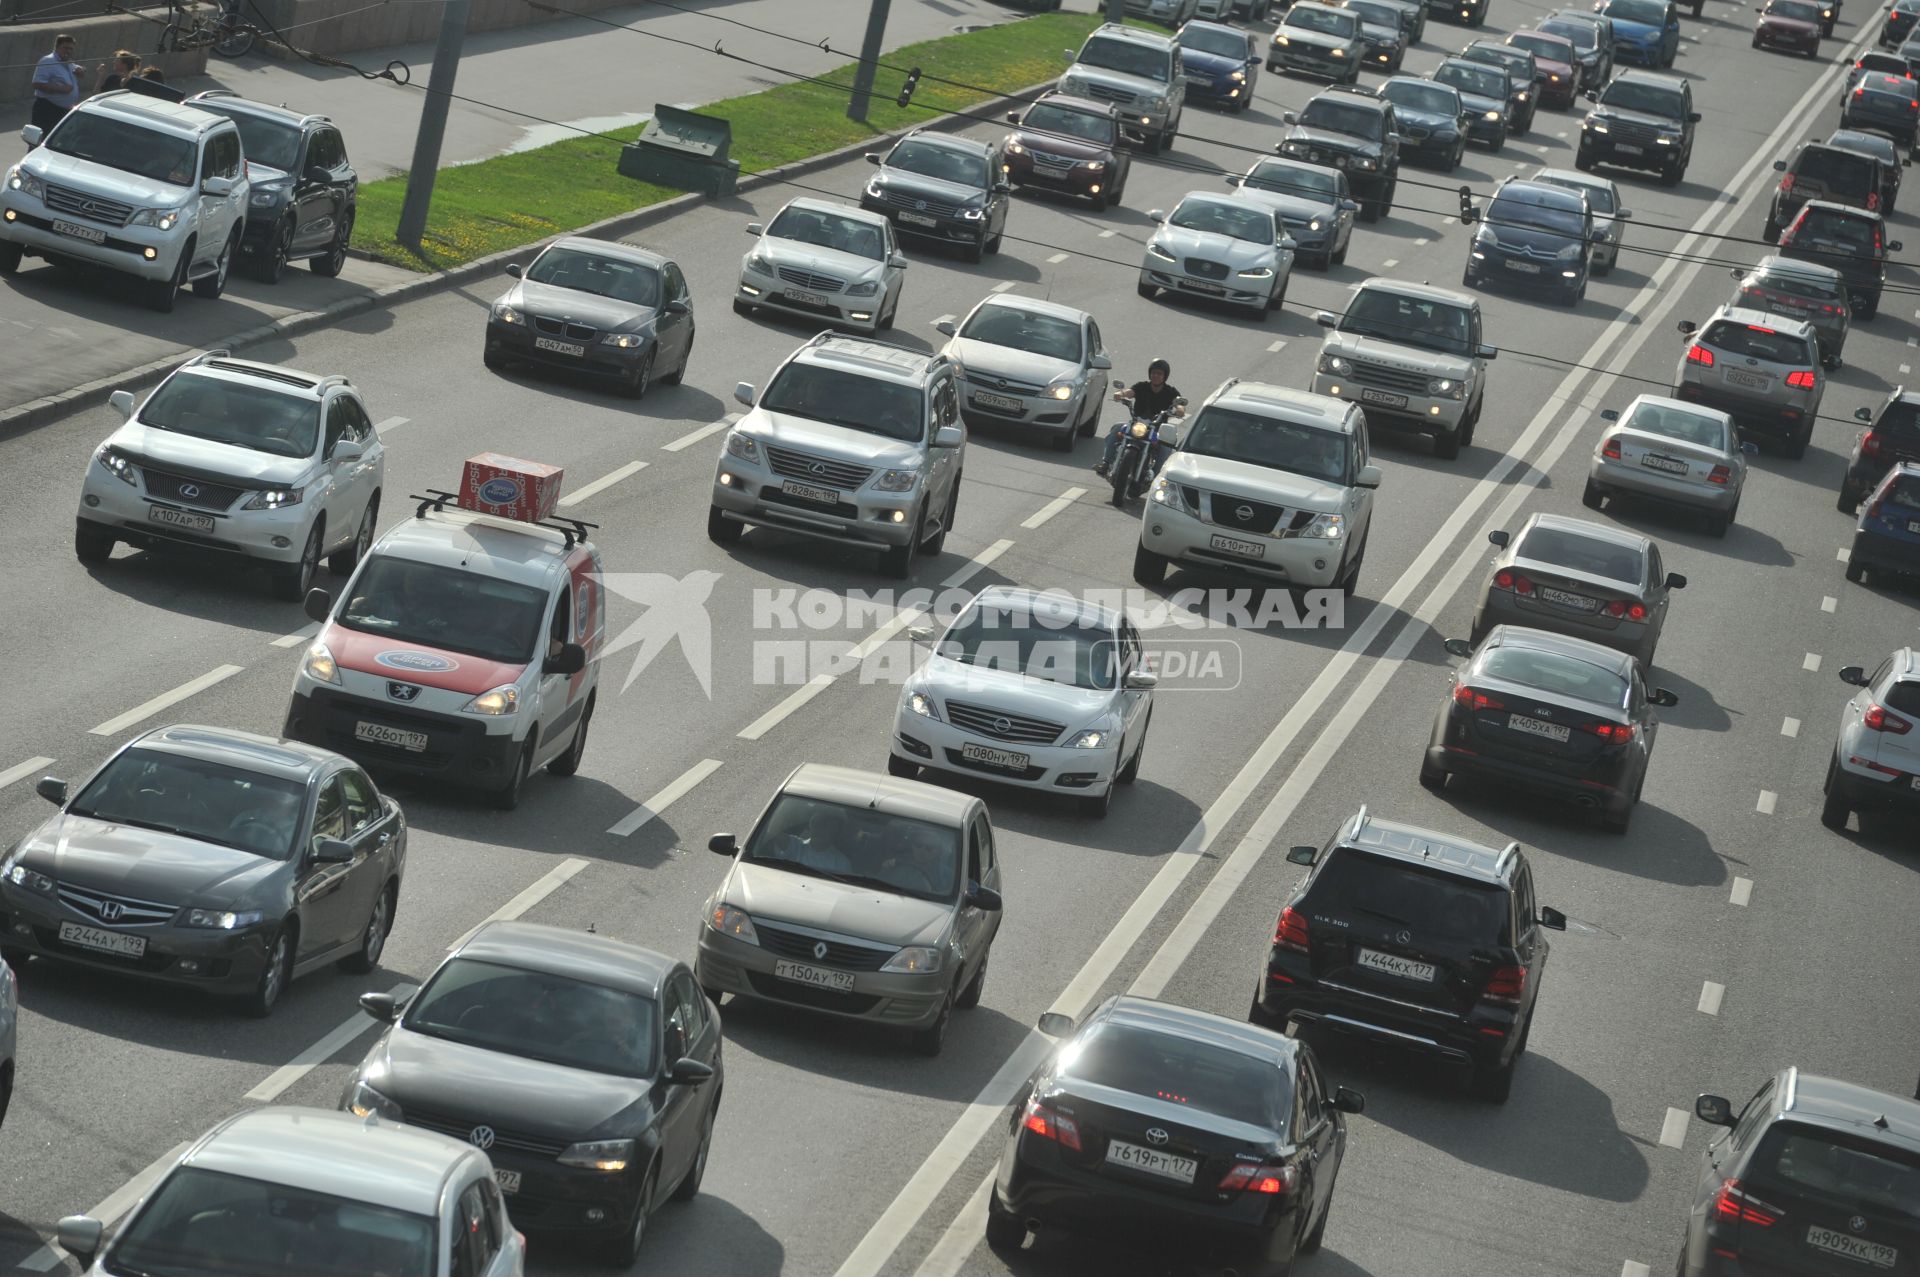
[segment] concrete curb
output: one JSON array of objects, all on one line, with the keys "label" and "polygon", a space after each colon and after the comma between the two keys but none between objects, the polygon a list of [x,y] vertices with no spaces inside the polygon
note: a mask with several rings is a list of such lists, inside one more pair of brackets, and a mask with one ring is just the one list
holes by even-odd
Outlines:
[{"label": "concrete curb", "polygon": [[[704,194],[688,193],[574,230],[555,235],[455,267],[347,297],[316,310],[294,313],[238,333],[207,349],[240,350],[272,340],[291,338],[331,325],[346,318],[410,301],[498,274],[513,260],[526,261],[545,244],[567,235],[615,240],[708,202]],[[198,350],[168,357],[0,412],[0,436],[27,431],[103,403],[116,390],[138,390],[154,385]],[[736,193],[746,193],[827,168],[919,129],[957,130],[1008,110],[1050,89],[1054,81],[1046,81],[937,119],[929,123],[892,130],[854,144],[741,178]]]}]

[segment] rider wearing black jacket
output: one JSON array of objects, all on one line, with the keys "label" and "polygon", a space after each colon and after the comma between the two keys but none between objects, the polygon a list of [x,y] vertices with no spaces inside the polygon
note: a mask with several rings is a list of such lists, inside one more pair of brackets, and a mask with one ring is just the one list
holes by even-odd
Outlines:
[{"label": "rider wearing black jacket", "polygon": [[[1115,393],[1114,399],[1132,404],[1132,418],[1152,419],[1167,411],[1182,415],[1177,405],[1181,394],[1169,383],[1170,365],[1165,359],[1156,359],[1149,365],[1147,379]],[[1129,422],[1123,421],[1115,426],[1109,435],[1102,458],[1095,468],[1101,476],[1107,475]],[[1163,443],[1157,446],[1153,464],[1156,470],[1169,447]]]}]

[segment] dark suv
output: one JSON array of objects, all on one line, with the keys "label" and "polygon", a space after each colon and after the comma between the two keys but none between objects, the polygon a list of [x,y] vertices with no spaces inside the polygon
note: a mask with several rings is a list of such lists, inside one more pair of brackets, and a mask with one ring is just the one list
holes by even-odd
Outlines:
[{"label": "dark suv", "polygon": [[1506,71],[1509,81],[1509,116],[1514,136],[1527,136],[1531,131],[1539,104],[1538,81],[1543,78],[1532,51],[1492,41],[1476,40],[1463,47],[1458,57],[1466,61],[1479,63]]},{"label": "dark suv", "polygon": [[1575,164],[1580,171],[1590,171],[1600,163],[1658,172],[1663,186],[1678,186],[1690,162],[1699,111],[1694,110],[1689,83],[1678,77],[1637,70],[1621,72],[1600,93],[1587,95],[1595,104],[1583,120]]},{"label": "dark suv", "polygon": [[1900,241],[1887,241],[1884,218],[1878,213],[1816,199],[1805,204],[1778,240],[1782,256],[1826,265],[1837,271],[1846,283],[1854,319],[1869,321],[1875,317],[1884,283],[1886,254],[1903,251]]},{"label": "dark suv", "polygon": [[1861,501],[1872,492],[1890,469],[1901,462],[1920,463],[1920,391],[1910,392],[1898,385],[1876,413],[1868,407],[1859,407],[1854,416],[1869,427],[1856,440],[1840,488],[1836,509],[1851,516]]},{"label": "dark suv", "polygon": [[1097,211],[1120,201],[1130,169],[1131,150],[1123,145],[1122,127],[1117,109],[1109,103],[1048,92],[1024,112],[1009,112],[1006,118],[1016,129],[1005,138],[1005,161],[1010,182],[1090,199]]},{"label": "dark suv", "polygon": [[239,252],[259,278],[277,284],[290,261],[307,260],[315,273],[332,278],[343,270],[357,207],[357,175],[349,160],[342,135],[329,117],[302,113],[241,98],[228,90],[210,90],[186,99],[189,105],[233,119],[239,130],[252,188]]},{"label": "dark suv", "polygon": [[1335,87],[1312,97],[1299,112],[1285,111],[1283,118],[1291,127],[1275,151],[1288,157],[1346,171],[1355,198],[1360,201],[1362,220],[1376,221],[1393,208],[1401,146],[1394,106],[1368,89]]},{"label": "dark suv", "polygon": [[1472,1067],[1474,1092],[1495,1102],[1507,1099],[1518,1059],[1524,1050],[1549,946],[1541,928],[1565,930],[1566,917],[1551,908],[1536,908],[1531,868],[1516,842],[1498,851],[1459,838],[1373,818],[1364,807],[1323,848],[1294,847],[1288,861],[1314,867],[1282,909],[1249,1018],[1281,1028],[1292,1022],[1314,1025]]},{"label": "dark suv", "polygon": [[1732,1277],[1736,1274],[1776,1274],[1780,1277],[1829,1277],[1841,1273],[1911,1274],[1920,1248],[1920,1102],[1788,1067],[1767,1081],[1737,1114],[1723,1096],[1700,1095],[1694,1115],[1711,1126],[1726,1127],[1704,1149],[1678,1269],[1679,1277]]},{"label": "dark suv", "polygon": [[959,244],[968,262],[978,262],[984,253],[998,253],[1005,227],[1012,190],[1005,173],[1004,139],[988,142],[918,131],[900,140],[887,154],[867,153],[867,161],[880,169],[863,190],[860,207],[889,217],[899,234]]},{"label": "dark suv", "polygon": [[1814,199],[1880,213],[1881,209],[1881,181],[1878,161],[1868,155],[1820,142],[1806,142],[1797,149],[1790,160],[1775,160],[1774,170],[1782,174],[1766,218],[1764,237],[1770,242],[1777,241],[1783,228],[1791,223],[1801,207]]}]

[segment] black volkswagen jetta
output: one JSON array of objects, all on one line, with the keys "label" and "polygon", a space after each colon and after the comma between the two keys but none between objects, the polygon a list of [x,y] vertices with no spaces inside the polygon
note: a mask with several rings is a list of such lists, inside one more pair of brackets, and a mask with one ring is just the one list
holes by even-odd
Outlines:
[{"label": "black volkswagen jetta", "polygon": [[36,790],[62,810],[17,844],[0,867],[0,955],[16,968],[31,955],[51,957],[114,972],[240,996],[251,1015],[269,1015],[292,978],[333,960],[354,973],[374,970],[390,930],[405,862],[407,825],[401,812],[352,761],[328,751],[245,732],[181,724],[148,732],[117,751],[70,799],[66,782],[48,776]]},{"label": "black volkswagen jetta", "polygon": [[988,1206],[986,1237],[993,1247],[1017,1248],[1031,1226],[1060,1225],[1133,1241],[1178,1246],[1180,1258],[1280,1266],[1319,1248],[1346,1144],[1345,1114],[1362,1111],[1362,1096],[1344,1087],[1330,1088],[1311,1048],[1270,1031],[1200,1011],[1131,996],[1110,998],[1077,1028],[1065,1015],[1042,1015],[1041,1031],[1065,1039],[1017,1097],[1009,1113],[1006,1141]]},{"label": "black volkswagen jetta", "polygon": [[683,962],[606,937],[522,922],[486,923],[446,959],[403,1009],[388,994],[363,994],[362,1009],[391,1027],[364,1058],[341,1099],[346,1110],[439,1131],[487,1150],[516,1228],[593,1239],[621,1269],[634,1264],[652,1212],[667,1199],[692,1200],[702,1182],[723,1084],[720,1017]]}]

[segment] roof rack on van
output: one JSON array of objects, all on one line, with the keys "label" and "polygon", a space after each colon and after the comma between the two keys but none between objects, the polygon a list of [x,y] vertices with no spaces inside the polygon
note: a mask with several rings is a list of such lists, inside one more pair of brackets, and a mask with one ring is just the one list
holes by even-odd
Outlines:
[{"label": "roof rack on van", "polygon": [[215,88],[201,91],[193,96],[205,98],[218,97],[232,97],[237,98],[241,96],[237,91],[224,88]]},{"label": "roof rack on van", "polygon": [[[565,540],[565,549],[570,550],[576,545],[588,540],[588,530],[598,530],[600,525],[560,516],[553,516],[530,524],[561,533]],[[409,493],[409,499],[419,502],[415,517],[424,518],[429,511],[444,512],[449,507],[469,513],[483,513],[459,505],[459,494],[428,488],[427,495]]]},{"label": "roof rack on van", "polygon": [[351,385],[345,375],[333,374],[316,378],[309,375],[246,361],[233,360],[228,352],[220,351],[192,360],[193,365],[230,371],[318,392],[334,384]]},{"label": "roof rack on van", "polygon": [[806,343],[806,348],[818,347],[834,339],[847,339],[908,354],[927,361],[929,367],[938,367],[956,362],[944,352],[932,353],[896,342],[891,342],[862,334],[852,334],[832,329],[823,329]]}]

